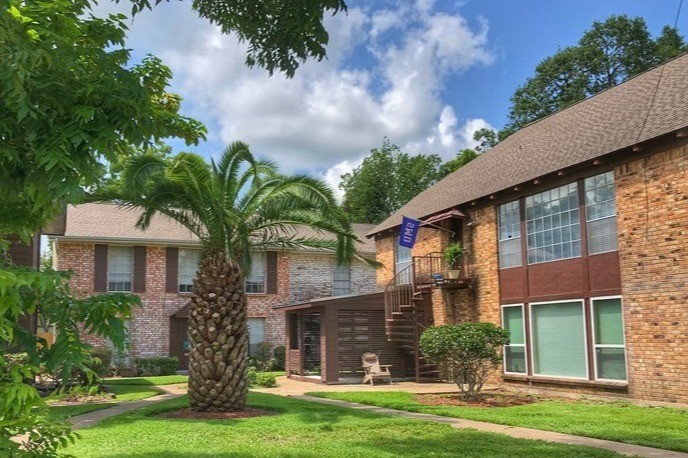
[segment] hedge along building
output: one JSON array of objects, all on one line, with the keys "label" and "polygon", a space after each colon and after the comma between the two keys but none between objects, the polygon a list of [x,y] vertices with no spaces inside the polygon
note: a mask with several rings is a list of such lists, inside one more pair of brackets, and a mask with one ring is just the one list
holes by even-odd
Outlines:
[{"label": "hedge along building", "polygon": [[[181,370],[186,368],[185,344],[187,328],[188,306],[199,255],[199,241],[188,229],[162,215],[156,215],[146,231],[134,228],[141,210],[123,208],[113,204],[83,204],[67,207],[65,234],[52,237],[55,268],[62,270],[71,270],[75,273],[71,281],[72,290],[81,297],[104,292],[133,292],[141,297],[143,307],[135,310],[129,324],[131,357],[178,356]],[[303,251],[267,251],[254,254],[252,274],[246,279],[249,312],[250,352],[256,353],[259,343],[266,342],[274,347],[284,345],[284,313],[272,306],[318,297],[367,291],[376,288],[375,271],[363,262],[356,262],[346,266],[338,266],[332,253]],[[359,252],[371,258],[374,254],[374,244],[363,236],[375,226],[356,223],[353,230],[364,242],[358,245]],[[98,346],[108,346],[107,342],[86,335],[87,342]]]},{"label": "hedge along building", "polygon": [[[382,352],[381,363],[394,364],[393,376],[413,375],[419,380],[432,378],[433,370],[417,351],[418,337],[427,326],[473,320],[492,322],[512,331],[500,374],[491,382],[556,387],[569,390],[608,391],[639,398],[688,403],[688,140],[688,55],[683,56],[529,125],[419,195],[369,233],[376,241],[377,260],[385,266],[378,270],[378,286],[386,291],[373,296],[314,301],[287,308],[289,370],[294,374],[304,375],[304,322],[318,320],[323,382],[335,383],[346,370],[340,362],[368,349]],[[441,255],[451,241],[462,241],[468,250],[460,280],[434,281],[433,274],[447,274]],[[425,221],[412,251],[397,245],[403,215]]]}]

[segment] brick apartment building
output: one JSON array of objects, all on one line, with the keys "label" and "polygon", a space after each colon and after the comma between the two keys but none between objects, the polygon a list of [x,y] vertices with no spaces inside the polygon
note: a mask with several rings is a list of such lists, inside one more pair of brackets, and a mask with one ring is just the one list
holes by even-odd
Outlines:
[{"label": "brick apartment building", "polygon": [[[143,307],[135,310],[129,324],[132,357],[175,356],[180,357],[180,368],[185,368],[187,363],[183,348],[186,335],[190,290],[198,261],[199,243],[196,237],[181,225],[161,215],[156,216],[146,232],[134,227],[140,211],[122,208],[111,204],[84,204],[67,208],[64,234],[52,237],[55,268],[75,271],[70,286],[77,295],[84,297],[97,293],[119,291],[136,293],[142,299]],[[284,312],[273,307],[317,297],[358,293],[376,289],[375,270],[360,261],[347,266],[337,266],[332,254],[313,251],[269,251],[254,254],[253,272],[246,282],[249,309],[250,351],[255,352],[258,343],[266,342],[273,346],[284,345]],[[359,253],[374,257],[374,245],[363,236],[374,226],[359,224],[353,227],[364,243],[358,245]],[[87,335],[87,342],[105,347],[106,342]]]},{"label": "brick apartment building", "polygon": [[[529,125],[419,195],[368,234],[375,239],[377,258],[385,267],[377,271],[378,286],[387,292],[348,298],[318,300],[282,308],[287,314],[288,369],[293,378],[309,376],[305,337],[314,332],[320,339],[321,381],[332,384],[350,371],[361,370],[343,362],[356,360],[364,350],[380,352],[383,363],[392,363],[394,377],[432,378],[433,370],[418,352],[417,339],[425,327],[469,320],[492,322],[510,330],[512,343],[504,348],[504,365],[492,383],[528,385],[591,392],[610,392],[641,399],[688,402],[688,54]],[[433,274],[446,274],[441,252],[452,241],[461,241],[468,250],[459,280],[434,281]],[[397,244],[402,215],[426,221],[412,250],[402,248]],[[355,327],[359,345],[350,344]]]}]

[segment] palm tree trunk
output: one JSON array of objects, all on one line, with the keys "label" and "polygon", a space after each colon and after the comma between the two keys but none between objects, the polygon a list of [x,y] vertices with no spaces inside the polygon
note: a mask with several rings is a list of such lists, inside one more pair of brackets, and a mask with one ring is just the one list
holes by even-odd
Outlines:
[{"label": "palm tree trunk", "polygon": [[235,411],[245,408],[248,390],[247,369],[248,330],[247,323],[247,304],[243,275],[238,265],[227,259],[223,251],[203,257],[194,284],[189,317],[189,395],[191,408],[197,411]]}]

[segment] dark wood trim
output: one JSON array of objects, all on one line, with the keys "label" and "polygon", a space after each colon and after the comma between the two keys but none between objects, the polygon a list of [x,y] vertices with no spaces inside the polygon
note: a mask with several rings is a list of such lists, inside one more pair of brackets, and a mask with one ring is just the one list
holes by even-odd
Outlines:
[{"label": "dark wood trim", "polygon": [[147,259],[146,246],[134,246],[133,250],[134,254],[133,292],[142,293],[146,291],[146,274],[147,268],[146,261]]},{"label": "dark wood trim", "polygon": [[94,244],[94,292],[107,292],[107,275],[108,253],[108,245],[100,244]]},{"label": "dark wood trim", "polygon": [[278,266],[277,251],[268,251],[266,254],[266,294],[278,294]]},{"label": "dark wood trim", "polygon": [[166,293],[179,293],[178,274],[179,250],[177,247],[166,247],[166,277],[165,281],[166,287]]},{"label": "dark wood trim", "polygon": [[564,378],[548,377],[528,375],[502,374],[502,379],[505,381],[514,381],[527,382],[534,385],[541,384],[573,386],[581,386],[597,388],[620,390],[622,391],[628,389],[628,382],[623,381],[615,382],[578,379],[568,379]]}]

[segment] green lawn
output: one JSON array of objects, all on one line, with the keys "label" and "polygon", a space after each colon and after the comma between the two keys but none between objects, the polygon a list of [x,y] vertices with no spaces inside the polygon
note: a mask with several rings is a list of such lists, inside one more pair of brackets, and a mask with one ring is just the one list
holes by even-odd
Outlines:
[{"label": "green lawn", "polygon": [[96,426],[80,430],[81,439],[74,445],[67,447],[64,452],[80,457],[105,457],[109,458],[142,457],[178,458],[187,457],[352,457],[357,456],[394,457],[400,456],[473,457],[508,456],[513,457],[549,456],[554,457],[609,457],[618,455],[603,450],[510,438],[506,436],[452,428],[448,425],[436,424],[328,406],[261,393],[250,393],[249,406],[276,411],[276,415],[234,420],[194,420],[170,419],[152,415],[187,406],[187,397],[171,400],[111,418]]},{"label": "green lawn", "polygon": [[116,384],[112,385],[109,383],[105,383],[108,390],[116,395],[116,401],[121,402],[136,401],[145,399],[165,392],[151,385],[126,385]]},{"label": "green lawn", "polygon": [[188,380],[188,376],[184,375],[167,375],[165,376],[153,376],[143,377],[121,378],[107,378],[103,379],[103,383],[108,386],[119,385],[165,385],[181,383],[186,383]]},{"label": "green lawn", "polygon": [[489,408],[481,407],[441,406],[430,406],[415,402],[413,394],[398,392],[316,392],[309,395],[397,409],[510,425],[534,428],[667,449],[688,452],[688,410],[669,408],[657,408],[634,405],[626,402],[606,402],[587,400],[574,401],[566,400],[549,400],[521,406]]}]

